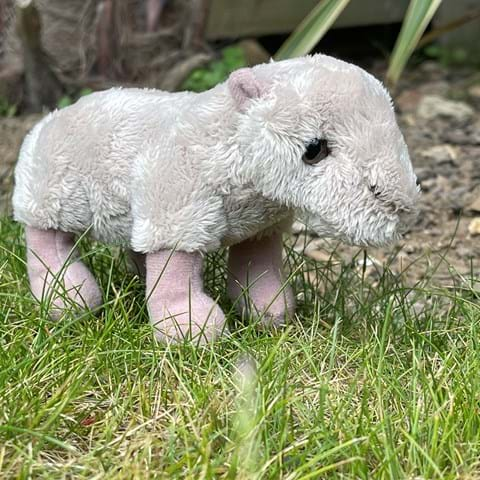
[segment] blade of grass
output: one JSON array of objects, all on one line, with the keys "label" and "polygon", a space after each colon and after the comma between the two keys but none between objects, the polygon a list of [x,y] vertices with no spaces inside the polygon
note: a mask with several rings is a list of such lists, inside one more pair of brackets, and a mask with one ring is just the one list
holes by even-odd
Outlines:
[{"label": "blade of grass", "polygon": [[76,450],[74,447],[50,435],[44,433],[29,429],[13,426],[15,425],[0,425],[0,431],[3,431],[16,434],[27,434],[29,435],[50,443],[58,447],[68,451],[75,452]]},{"label": "blade of grass", "polygon": [[407,62],[434,14],[440,5],[442,0],[411,0],[408,7],[402,26],[401,30],[394,47],[386,76],[387,84],[393,88],[396,84]]},{"label": "blade of grass", "polygon": [[304,19],[287,39],[274,56],[275,60],[280,60],[304,55],[310,52],[329,29],[351,0],[321,0],[318,4]]}]

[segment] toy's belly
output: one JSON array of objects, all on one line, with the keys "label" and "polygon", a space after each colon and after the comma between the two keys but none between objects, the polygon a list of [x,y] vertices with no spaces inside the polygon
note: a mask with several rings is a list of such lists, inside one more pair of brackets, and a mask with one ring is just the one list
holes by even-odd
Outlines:
[{"label": "toy's belly", "polygon": [[257,194],[244,190],[240,191],[232,191],[230,195],[225,197],[224,202],[225,213],[227,224],[227,233],[222,240],[222,245],[227,246],[235,244],[247,239],[280,222],[289,216],[290,212],[286,208],[268,200]]},{"label": "toy's belly", "polygon": [[55,227],[63,231],[74,232],[80,234],[87,232],[89,236],[104,242],[129,246],[132,226],[131,197],[130,187],[127,182],[112,175],[110,182],[106,182],[89,175],[80,175],[75,172],[68,172],[64,177],[60,186],[59,184],[58,207],[54,214],[56,221]]}]

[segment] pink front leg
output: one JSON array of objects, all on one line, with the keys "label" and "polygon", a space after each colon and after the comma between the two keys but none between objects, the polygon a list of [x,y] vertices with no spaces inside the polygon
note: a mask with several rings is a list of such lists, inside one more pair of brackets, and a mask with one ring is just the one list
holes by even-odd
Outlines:
[{"label": "pink front leg", "polygon": [[225,317],[222,311],[215,301],[206,294],[203,289],[202,268],[203,261],[200,253],[196,252],[192,253],[164,250],[146,255],[146,286],[148,310],[151,322],[154,327],[157,338],[162,341],[178,341],[186,338],[203,343],[213,340],[226,330]]}]

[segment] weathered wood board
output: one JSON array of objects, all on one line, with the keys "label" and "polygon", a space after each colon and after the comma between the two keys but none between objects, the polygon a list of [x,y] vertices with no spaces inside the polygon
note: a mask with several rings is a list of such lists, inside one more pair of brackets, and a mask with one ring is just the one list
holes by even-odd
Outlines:
[{"label": "weathered wood board", "polygon": [[[240,37],[286,33],[292,31],[312,8],[317,4],[319,0],[211,0],[210,9],[210,14],[207,27],[207,35],[209,39]],[[394,23],[401,20],[408,4],[408,0],[352,0],[337,20],[334,27],[340,27]]]},{"label": "weathered wood board", "polygon": [[[234,38],[275,34],[284,34],[292,31],[312,8],[317,4],[319,0],[211,0],[210,7],[210,13],[207,25],[207,37],[211,40],[223,38]],[[352,0],[334,24],[334,28],[385,24],[401,22],[408,6],[410,0]],[[459,45],[470,50],[480,51],[480,19],[478,19],[441,38],[443,42],[452,45]],[[442,25],[462,16],[468,11],[480,7],[480,0],[444,0],[434,19],[434,25]]]}]

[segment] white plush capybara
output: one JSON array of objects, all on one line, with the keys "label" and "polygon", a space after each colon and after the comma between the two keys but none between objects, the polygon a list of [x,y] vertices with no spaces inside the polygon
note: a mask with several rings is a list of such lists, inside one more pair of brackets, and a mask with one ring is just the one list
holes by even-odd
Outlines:
[{"label": "white plush capybara", "polygon": [[202,254],[229,245],[229,292],[242,310],[259,317],[265,325],[280,325],[293,313],[295,300],[282,272],[282,235],[297,213],[318,235],[337,238],[358,245],[383,245],[398,239],[414,217],[419,192],[405,142],[396,122],[391,99],[379,81],[356,66],[322,55],[315,55],[238,70],[224,83],[204,93],[168,93],[154,90],[116,89],[91,94],[66,108],[52,113],[38,123],[24,141],[16,170],[13,202],[15,219],[26,225],[29,274],[32,292],[39,299],[51,298],[51,316],[59,317],[67,297],[81,308],[96,308],[103,298],[94,278],[75,252],[75,236],[87,231],[95,238],[145,255],[149,316],[159,339],[168,340],[197,337],[201,342],[213,339],[225,329],[225,317],[217,303],[203,291]]}]

